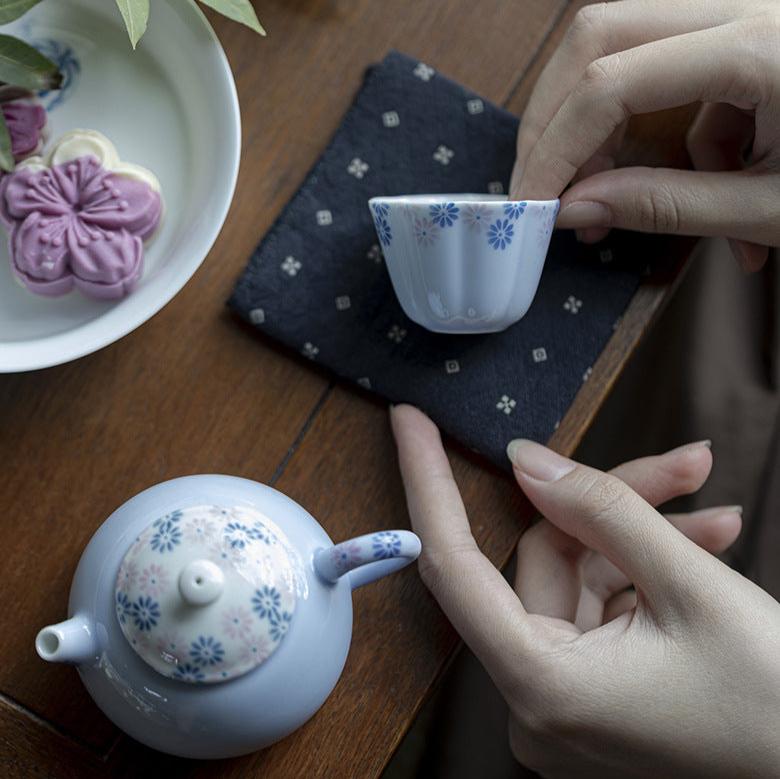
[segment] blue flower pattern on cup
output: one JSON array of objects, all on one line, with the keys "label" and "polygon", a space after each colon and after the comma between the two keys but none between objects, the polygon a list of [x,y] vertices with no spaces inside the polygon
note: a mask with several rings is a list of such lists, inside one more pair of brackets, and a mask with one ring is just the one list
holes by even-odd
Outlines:
[{"label": "blue flower pattern on cup", "polygon": [[155,520],[152,524],[152,526],[157,528],[161,527],[164,523],[179,523],[184,513],[180,510],[175,510]]},{"label": "blue flower pattern on cup", "polygon": [[510,202],[504,205],[504,215],[515,221],[521,217],[525,211],[527,205],[527,201],[513,201],[515,202]]},{"label": "blue flower pattern on cup", "polygon": [[400,554],[401,548],[401,539],[397,532],[390,531],[382,531],[372,536],[372,549],[373,557],[377,559],[383,559],[396,557]]},{"label": "blue flower pattern on cup", "polygon": [[273,641],[278,642],[285,636],[289,629],[292,619],[292,615],[287,612],[282,612],[281,614],[277,613],[270,617],[270,622],[271,626],[270,635]]},{"label": "blue flower pattern on cup", "polygon": [[202,666],[211,666],[216,665],[222,662],[224,658],[224,650],[221,642],[217,640],[212,636],[200,636],[196,641],[192,643],[189,652],[190,657],[195,665]]},{"label": "blue flower pattern on cup", "polygon": [[514,225],[507,219],[499,219],[490,226],[487,235],[488,243],[494,250],[505,250],[508,245],[511,244],[514,233]]},{"label": "blue flower pattern on cup", "polygon": [[380,203],[374,203],[372,207],[375,217],[379,219],[385,219],[389,216],[390,209],[389,205]]},{"label": "blue flower pattern on cup", "polygon": [[244,549],[249,541],[253,538],[252,531],[248,526],[238,522],[231,522],[226,525],[225,532],[225,539],[230,546],[235,549]]},{"label": "blue flower pattern on cup", "polygon": [[453,202],[445,203],[432,205],[429,210],[431,220],[441,228],[445,228],[453,226],[458,217],[460,209]]},{"label": "blue flower pattern on cup", "polygon": [[373,214],[373,219],[377,234],[381,243],[385,246],[389,246],[392,241],[392,231],[388,219],[390,208],[387,204],[373,204],[372,208]]},{"label": "blue flower pattern on cup", "polygon": [[116,612],[120,623],[124,624],[128,617],[132,616],[132,604],[126,593],[117,590],[116,597]]},{"label": "blue flower pattern on cup", "polygon": [[148,596],[142,596],[132,603],[131,610],[132,618],[137,628],[141,631],[149,631],[156,625],[160,615],[160,609],[158,603]]},{"label": "blue flower pattern on cup", "polygon": [[270,587],[266,585],[257,590],[252,600],[252,608],[258,615],[261,619],[268,618],[270,619],[277,614],[281,604],[281,598],[280,594],[274,587]]},{"label": "blue flower pattern on cup", "polygon": [[249,537],[253,539],[262,541],[267,545],[271,545],[277,543],[277,539],[274,533],[268,527],[258,521],[252,527],[249,532]]},{"label": "blue flower pattern on cup", "polygon": [[185,663],[177,666],[172,675],[173,678],[181,681],[194,682],[200,682],[204,680],[205,676],[201,668],[196,665],[188,663]]},{"label": "blue flower pattern on cup", "polygon": [[376,231],[381,243],[385,246],[389,246],[392,241],[392,232],[389,223],[386,219],[375,216],[374,220]]},{"label": "blue flower pattern on cup", "polygon": [[172,551],[174,547],[180,544],[182,535],[181,530],[176,524],[177,519],[166,519],[162,520],[158,520],[154,523],[157,527],[157,531],[152,537],[150,542],[151,548],[161,554]]}]

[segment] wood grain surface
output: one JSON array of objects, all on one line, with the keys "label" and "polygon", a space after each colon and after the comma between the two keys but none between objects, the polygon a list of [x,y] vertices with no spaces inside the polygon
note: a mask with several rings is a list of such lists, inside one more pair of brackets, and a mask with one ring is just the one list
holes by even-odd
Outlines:
[{"label": "wood grain surface", "polygon": [[[234,70],[242,109],[243,153],[237,192],[225,228],[201,269],[179,295],[152,320],[116,344],[67,366],[0,378],[0,456],[5,465],[0,483],[0,546],[4,553],[4,608],[0,614],[0,770],[3,776],[139,776],[144,770],[191,777],[372,777],[380,774],[456,648],[457,637],[411,568],[355,593],[354,641],[342,679],[320,712],[298,732],[263,752],[230,761],[196,763],[156,754],[120,734],[88,698],[72,668],[42,663],[32,648],[39,627],[64,618],[70,581],[81,551],[99,524],[121,503],[150,484],[198,471],[230,473],[273,484],[312,511],[336,540],[373,529],[409,526],[384,403],[333,380],[232,319],[223,305],[248,256],[326,145],[360,84],[364,68],[394,47],[416,56],[496,102],[520,112],[533,81],[581,3],[558,0],[450,0],[446,3],[408,0],[263,0],[255,5],[269,36],[262,41],[241,27],[210,14]],[[552,441],[560,451],[572,452],[641,336],[665,300],[692,246],[673,242],[658,274],[644,283]],[[506,477],[457,445],[447,444],[478,542],[495,564],[504,565],[533,513]],[[681,111],[671,117],[648,117],[634,129],[639,149],[675,148],[688,115]]]}]

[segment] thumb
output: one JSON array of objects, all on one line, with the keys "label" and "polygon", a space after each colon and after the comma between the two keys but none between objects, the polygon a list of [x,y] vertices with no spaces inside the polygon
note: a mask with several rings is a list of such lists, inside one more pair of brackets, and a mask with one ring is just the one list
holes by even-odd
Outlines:
[{"label": "thumb", "polygon": [[645,232],[705,236],[721,236],[746,240],[770,246],[780,244],[780,229],[776,219],[766,211],[774,208],[776,198],[771,194],[773,174],[757,174],[755,170],[716,172],[635,167],[602,172],[576,183],[561,198],[561,206],[556,226],[563,228],[622,228]]},{"label": "thumb", "polygon": [[695,570],[704,553],[619,478],[574,462],[537,443],[519,439],[509,443],[508,452],[517,481],[529,499],[550,522],[588,547],[604,555],[632,581],[653,607],[671,605],[681,599],[688,603],[691,587],[697,580]]}]

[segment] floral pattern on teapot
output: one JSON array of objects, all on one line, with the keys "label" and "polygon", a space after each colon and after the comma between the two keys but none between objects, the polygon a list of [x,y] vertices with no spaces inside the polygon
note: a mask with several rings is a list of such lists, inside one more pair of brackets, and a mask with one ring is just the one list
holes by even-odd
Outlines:
[{"label": "floral pattern on teapot", "polygon": [[[187,683],[212,683],[239,676],[261,664],[278,648],[292,625],[298,597],[306,597],[307,584],[300,558],[278,526],[253,507],[196,506],[174,511],[156,519],[136,540],[119,567],[115,588],[116,615],[123,633],[140,657],[162,674]],[[216,570],[213,600],[189,602],[181,578],[193,561],[207,572]]]}]

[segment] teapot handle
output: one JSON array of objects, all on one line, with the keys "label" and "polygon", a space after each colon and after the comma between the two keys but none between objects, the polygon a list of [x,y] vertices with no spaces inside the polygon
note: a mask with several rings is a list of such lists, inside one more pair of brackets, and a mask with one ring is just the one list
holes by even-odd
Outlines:
[{"label": "teapot handle", "polygon": [[334,583],[347,574],[352,590],[401,569],[418,558],[421,550],[421,542],[414,533],[404,530],[388,530],[360,536],[315,552],[313,562],[316,572],[326,581]]}]

